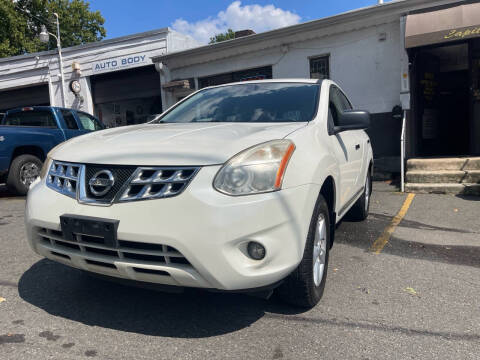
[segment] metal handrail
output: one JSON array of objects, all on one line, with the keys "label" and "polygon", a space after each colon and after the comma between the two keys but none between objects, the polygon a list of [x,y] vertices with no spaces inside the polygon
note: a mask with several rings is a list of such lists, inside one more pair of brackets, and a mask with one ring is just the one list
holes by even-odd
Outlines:
[{"label": "metal handrail", "polygon": [[406,111],[405,109],[403,113],[402,126],[400,143],[401,147],[401,192],[405,192],[405,143],[406,123]]}]

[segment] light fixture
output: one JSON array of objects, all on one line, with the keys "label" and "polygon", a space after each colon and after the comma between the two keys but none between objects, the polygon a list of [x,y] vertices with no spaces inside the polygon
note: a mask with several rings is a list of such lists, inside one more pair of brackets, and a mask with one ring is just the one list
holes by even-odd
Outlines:
[{"label": "light fixture", "polygon": [[41,25],[41,31],[38,36],[39,36],[39,40],[43,43],[48,43],[49,41],[49,34],[47,30],[45,25]]}]

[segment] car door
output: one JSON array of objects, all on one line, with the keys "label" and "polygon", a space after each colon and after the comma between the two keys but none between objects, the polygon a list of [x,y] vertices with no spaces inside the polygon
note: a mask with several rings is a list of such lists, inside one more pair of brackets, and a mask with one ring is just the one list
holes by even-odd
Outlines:
[{"label": "car door", "polygon": [[338,118],[341,112],[349,108],[340,95],[341,93],[338,87],[331,85],[329,93],[328,125],[331,143],[331,148],[338,162],[340,175],[339,180],[340,191],[339,214],[340,216],[343,209],[349,206],[351,201],[358,191],[357,186],[357,179],[361,164],[361,152],[356,131],[344,131],[334,135],[333,128],[338,125]]},{"label": "car door", "polygon": [[[366,138],[363,130],[352,130],[344,132],[349,136],[355,139],[354,144],[352,152],[351,163],[351,168],[355,175],[354,184],[354,195],[356,195],[358,191],[362,190],[364,186],[364,178],[360,175],[364,172],[362,170],[362,166],[364,163],[364,153],[366,149],[366,145],[365,140]],[[346,96],[339,88],[335,87],[340,101],[342,105],[342,110],[352,110],[353,108],[350,102]]]},{"label": "car door", "polygon": [[82,131],[88,132],[105,129],[104,128],[104,126],[100,123],[98,119],[97,119],[91,115],[83,112],[78,111],[77,110],[76,115],[80,124],[80,127]]},{"label": "car door", "polygon": [[65,136],[67,140],[80,135],[89,132],[86,130],[80,129],[79,124],[75,116],[73,111],[69,109],[58,109],[56,114],[59,114],[63,120],[64,126],[63,125]]}]

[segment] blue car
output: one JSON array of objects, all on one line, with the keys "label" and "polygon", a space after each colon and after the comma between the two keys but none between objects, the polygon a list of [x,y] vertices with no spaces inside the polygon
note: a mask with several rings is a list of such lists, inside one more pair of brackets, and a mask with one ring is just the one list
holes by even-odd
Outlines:
[{"label": "blue car", "polygon": [[21,195],[25,195],[30,185],[39,174],[47,154],[53,147],[66,140],[93,131],[103,129],[103,125],[93,116],[84,112],[72,109],[44,106],[27,107],[10,110],[6,112],[0,124],[0,183],[6,182],[11,191]]}]

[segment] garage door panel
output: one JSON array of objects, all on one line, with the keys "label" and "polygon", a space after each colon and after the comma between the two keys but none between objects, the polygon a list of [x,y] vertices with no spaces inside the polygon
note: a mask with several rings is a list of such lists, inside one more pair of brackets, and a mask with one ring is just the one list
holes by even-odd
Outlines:
[{"label": "garage door panel", "polygon": [[129,99],[156,96],[160,96],[160,78],[158,73],[153,66],[147,66],[145,67],[94,76],[91,77],[92,88],[94,103],[97,104],[119,101]]},{"label": "garage door panel", "polygon": [[43,85],[20,88],[19,89],[0,91],[0,110],[5,111],[13,108],[29,106],[50,105],[50,100],[49,95],[48,84]]}]

